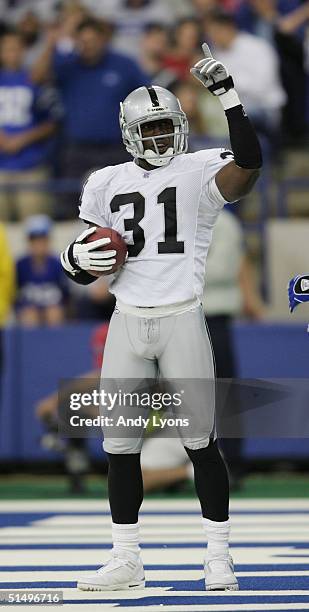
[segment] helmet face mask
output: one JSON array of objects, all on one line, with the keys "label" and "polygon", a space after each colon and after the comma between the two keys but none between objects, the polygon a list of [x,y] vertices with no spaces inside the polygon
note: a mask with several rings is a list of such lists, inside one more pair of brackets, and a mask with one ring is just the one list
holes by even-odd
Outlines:
[{"label": "helmet face mask", "polygon": [[[169,90],[156,86],[151,88],[143,87],[139,88],[131,93],[120,106],[120,125],[124,144],[128,152],[135,158],[144,159],[152,165],[157,166],[165,165],[170,162],[173,157],[186,152],[188,147],[188,122],[185,114],[182,110],[178,100]],[[143,124],[163,120],[169,119],[173,125],[173,131],[169,133],[165,133],[154,135],[142,136],[142,128]],[[161,139],[172,138],[171,146],[165,152],[160,154],[157,143]],[[151,149],[144,149],[147,143],[149,147],[149,141],[153,141]]]}]

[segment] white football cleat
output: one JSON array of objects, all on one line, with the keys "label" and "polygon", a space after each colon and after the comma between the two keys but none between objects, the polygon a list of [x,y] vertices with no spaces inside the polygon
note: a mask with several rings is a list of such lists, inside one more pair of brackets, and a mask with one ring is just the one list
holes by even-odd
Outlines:
[{"label": "white football cleat", "polygon": [[132,589],[141,589],[145,587],[145,580],[143,564],[140,557],[137,555],[135,560],[133,556],[125,556],[125,553],[120,556],[113,550],[111,556],[107,563],[94,573],[79,579],[77,583],[77,588],[81,590],[90,591],[110,591]]},{"label": "white football cleat", "polygon": [[227,557],[221,557],[219,556],[211,558],[206,556],[204,564],[205,578],[205,586],[207,591],[218,590],[230,590],[235,591],[240,589],[234,571],[233,559],[230,555]]}]

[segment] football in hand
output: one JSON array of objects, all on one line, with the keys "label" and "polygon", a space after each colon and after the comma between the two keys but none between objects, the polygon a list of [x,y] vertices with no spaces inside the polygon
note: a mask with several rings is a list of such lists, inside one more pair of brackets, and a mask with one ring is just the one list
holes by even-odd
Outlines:
[{"label": "football in hand", "polygon": [[111,242],[103,246],[102,246],[97,250],[102,251],[116,250],[116,263],[113,265],[111,270],[106,272],[102,272],[88,271],[93,275],[98,277],[113,274],[124,264],[126,260],[127,250],[127,244],[119,233],[111,228],[107,228],[97,227],[95,232],[89,235],[86,241],[87,243],[95,241],[104,238],[110,238]]}]

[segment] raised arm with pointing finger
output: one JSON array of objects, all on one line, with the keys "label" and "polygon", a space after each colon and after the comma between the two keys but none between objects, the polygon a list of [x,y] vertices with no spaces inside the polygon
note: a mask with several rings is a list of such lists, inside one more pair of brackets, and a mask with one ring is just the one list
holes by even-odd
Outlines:
[{"label": "raised arm with pointing finger", "polygon": [[262,165],[262,155],[260,145],[254,129],[242,105],[234,86],[233,78],[229,74],[228,70],[221,62],[214,59],[208,45],[204,43],[202,47],[205,58],[196,63],[190,73],[203,84],[213,95],[217,96],[223,107],[228,121],[231,145],[235,159],[219,171],[216,177],[216,182],[220,192],[229,201],[235,201],[246,195],[251,189],[259,175],[259,170]]}]

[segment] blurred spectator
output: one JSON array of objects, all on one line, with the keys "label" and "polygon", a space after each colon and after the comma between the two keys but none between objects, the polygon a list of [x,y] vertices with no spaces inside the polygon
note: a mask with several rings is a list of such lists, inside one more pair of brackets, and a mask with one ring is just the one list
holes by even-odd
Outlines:
[{"label": "blurred spectator", "polygon": [[0,327],[2,328],[5,324],[8,318],[13,303],[15,290],[15,267],[10,252],[4,225],[0,223],[0,243],[1,247],[0,268]]},{"label": "blurred spectator", "polygon": [[192,7],[192,0],[165,0],[165,4],[169,9],[172,15],[174,20],[178,20],[188,16],[192,16],[193,12]]},{"label": "blurred spectator", "polygon": [[178,84],[173,88],[173,91],[179,100],[183,110],[186,114],[190,125],[190,136],[202,136],[207,134],[207,126],[204,117],[199,108],[199,90],[193,83],[186,81]]},{"label": "blurred spectator", "polygon": [[68,296],[67,280],[62,269],[59,258],[52,254],[50,248],[50,240],[51,222],[48,216],[43,215],[31,216],[26,222],[26,233],[28,240],[28,254],[18,260],[17,265],[17,286],[18,290],[16,303],[17,319],[19,323],[26,326],[49,325],[57,325],[63,323],[65,318],[65,307]]},{"label": "blurred spectator", "polygon": [[4,15],[6,22],[10,25],[16,26],[26,13],[31,12],[35,13],[41,21],[49,21],[55,17],[57,12],[59,9],[60,0],[0,0],[0,15]]},{"label": "blurred spectator", "polygon": [[141,38],[144,31],[148,24],[156,22],[165,25],[171,25],[173,21],[173,16],[169,8],[168,2],[164,0],[106,0],[99,2],[96,0],[83,0],[83,5],[87,7],[92,13],[113,23],[115,30],[115,35],[112,42],[113,47],[118,51],[139,59],[141,50]]},{"label": "blurred spectator", "polygon": [[[291,33],[295,33],[302,39],[306,38],[307,34],[307,29],[309,17],[309,0],[299,0],[298,6],[295,6],[295,8],[293,11],[291,5],[289,10],[278,19],[278,23],[281,31],[287,34]],[[280,13],[280,9],[278,12]]]},{"label": "blurred spectator", "polygon": [[52,140],[51,138],[55,131],[61,114],[61,108],[55,92],[50,89],[39,87],[33,83],[28,72],[22,67],[25,52],[21,36],[15,32],[11,32],[4,35],[1,42],[0,53],[1,64],[0,77],[0,219],[7,220],[14,216],[22,219],[33,213],[46,212],[49,207],[49,199],[42,189],[49,176],[49,171],[47,166]]},{"label": "blurred spectator", "polygon": [[37,56],[42,49],[42,43],[45,44],[46,33],[48,29],[56,26],[61,29],[62,34],[61,41],[65,50],[72,50],[74,43],[75,32],[78,25],[89,15],[86,9],[79,0],[32,0],[29,3],[25,2],[22,14],[16,23],[16,27],[25,39],[28,52],[26,59],[31,66]]},{"label": "blurred spectator", "polygon": [[270,44],[254,35],[239,31],[234,19],[230,14],[219,11],[214,11],[206,18],[204,23],[206,36],[213,48],[214,57],[225,64],[232,75],[241,100],[257,130],[265,136],[274,148],[277,143],[283,106],[286,100],[286,95],[281,84],[277,54]]},{"label": "blurred spectator", "polygon": [[[108,323],[103,323],[92,332],[90,341],[93,363],[93,370],[83,374],[83,376],[76,379],[65,389],[62,386],[62,393],[60,396],[58,389],[53,393],[41,399],[38,403],[35,410],[37,416],[41,421],[44,428],[44,433],[41,439],[41,446],[47,450],[52,450],[60,452],[64,454],[64,467],[69,479],[70,491],[73,494],[79,494],[86,491],[85,477],[89,470],[90,464],[88,447],[86,438],[66,438],[66,440],[61,439],[59,435],[59,414],[62,410],[61,401],[62,396],[67,397],[67,394],[91,392],[98,387],[103,356],[108,330]],[[97,416],[98,407],[90,407],[85,410],[84,417]]]},{"label": "blurred spectator", "polygon": [[109,321],[113,313],[115,304],[115,298],[109,291],[109,287],[108,283],[104,277],[101,277],[94,283],[84,287],[84,291],[80,294],[76,294],[74,301],[75,306],[74,311],[75,318],[79,320],[90,320]]},{"label": "blurred spectator", "polygon": [[239,7],[242,4],[243,0],[223,0],[222,4],[224,8],[224,10],[231,12],[235,12]]},{"label": "blurred spectator", "polygon": [[[289,15],[305,3],[301,0],[246,0],[246,2],[242,1],[236,13],[237,22],[240,28],[254,34],[264,38],[271,42],[273,38],[272,28],[274,24],[282,18]],[[298,27],[303,24],[299,24]]]},{"label": "blurred spectator", "polygon": [[24,59],[23,66],[26,68],[30,68],[41,52],[44,44],[44,31],[41,23],[37,15],[33,12],[30,11],[25,13],[17,25],[17,30],[21,37],[24,45]]},{"label": "blurred spectator", "polygon": [[[57,33],[53,32],[48,39],[43,53],[37,63],[34,72],[37,79],[47,78],[50,70],[54,72],[62,97],[65,109],[63,157],[61,167],[63,176],[80,180],[93,169],[128,161],[129,157],[122,144],[118,118],[119,104],[132,90],[149,82],[148,78],[131,58],[111,52],[108,46],[110,35],[110,25],[88,18],[78,26],[76,34],[76,50],[66,53],[57,48]],[[76,202],[70,198],[71,206],[67,197],[64,204],[68,207],[60,213],[64,218],[76,214]]]},{"label": "blurred spectator", "polygon": [[[82,23],[82,22],[91,17],[83,5],[77,0],[70,0],[60,4],[56,20],[50,25],[48,33],[48,38],[50,37],[56,41],[58,52],[67,53],[74,51],[76,44],[76,35],[77,29]],[[108,29],[108,24],[106,24],[106,28]]]},{"label": "blurred spectator", "polygon": [[232,13],[239,9],[239,7],[242,3],[243,0],[191,0],[192,4],[195,9],[198,18],[204,18],[211,11],[218,9],[224,10]]},{"label": "blurred spectator", "polygon": [[223,5],[221,5],[219,0],[192,0],[192,4],[195,10],[198,19],[203,19],[209,12],[217,9],[221,7]]},{"label": "blurred spectator", "polygon": [[304,139],[306,132],[306,128],[307,82],[305,66],[303,38],[304,30],[304,24],[309,20],[309,2],[302,3],[298,0],[250,0],[250,3],[242,4],[237,18],[241,26],[256,34],[265,38],[275,47],[279,55],[282,83],[287,95],[287,102],[283,110],[283,126],[285,141],[289,144],[296,144]]},{"label": "blurred spectator", "polygon": [[[3,344],[3,330],[8,320],[12,306],[13,306],[15,294],[15,270],[13,260],[10,253],[4,226],[0,223],[0,294],[0,386],[3,368],[4,355]],[[0,403],[1,401],[1,386],[0,388]]]},{"label": "blurred spectator", "polygon": [[[229,324],[233,317],[243,315],[253,320],[260,320],[265,315],[263,303],[257,290],[249,258],[246,252],[244,241],[244,235],[242,227],[236,216],[224,208],[220,214],[213,233],[213,241],[209,250],[207,261],[203,303],[208,322],[214,317],[225,317]],[[221,324],[217,326],[221,328],[225,327]],[[224,341],[221,346],[229,343]],[[228,260],[229,266],[225,265]]]},{"label": "blurred spectator", "polygon": [[164,26],[158,23],[154,23],[148,25],[145,29],[141,43],[141,53],[140,62],[143,69],[148,75],[154,84],[164,87],[171,88],[177,79],[177,75],[174,70],[164,67],[165,58],[168,52],[169,42],[169,30]]},{"label": "blurred spectator", "polygon": [[173,33],[174,42],[170,51],[166,57],[164,63],[166,67],[174,71],[177,75],[179,79],[186,79],[190,78],[190,69],[197,59],[200,52],[201,32],[199,22],[193,18],[186,18],[178,22]]}]

